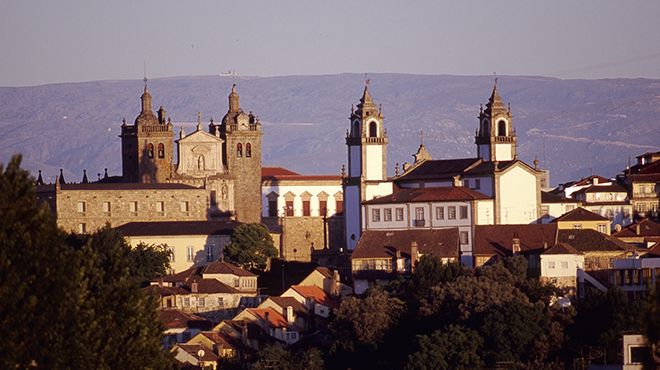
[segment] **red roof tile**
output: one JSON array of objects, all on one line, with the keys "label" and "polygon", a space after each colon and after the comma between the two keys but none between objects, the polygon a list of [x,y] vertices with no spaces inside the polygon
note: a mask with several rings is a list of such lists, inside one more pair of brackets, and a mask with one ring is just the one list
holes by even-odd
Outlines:
[{"label": "red roof tile", "polygon": [[569,244],[579,251],[584,252],[613,252],[618,251],[622,252],[635,249],[634,247],[616,238],[591,229],[576,229],[572,230],[559,230],[557,241]]},{"label": "red roof tile", "polygon": [[[613,236],[618,237],[625,237],[648,236],[660,236],[660,223],[654,221],[649,219],[642,220],[622,228],[622,230],[613,234]],[[639,233],[637,231],[639,225]]]},{"label": "red roof tile", "polygon": [[266,318],[268,315],[268,325],[276,328],[287,327],[287,322],[285,318],[275,310],[271,308],[248,308],[247,310],[260,319],[266,322]]},{"label": "red roof tile", "polygon": [[368,230],[363,233],[359,240],[355,249],[352,254],[351,259],[364,258],[381,258],[394,257],[398,249],[403,255],[410,256],[410,245],[413,241],[417,243],[419,253],[424,254],[431,254],[440,257],[459,257],[459,233],[457,228],[450,228],[448,229],[398,230],[382,231]]},{"label": "red roof tile", "polygon": [[572,210],[553,220],[552,222],[560,222],[565,221],[569,222],[574,221],[609,221],[609,219],[605,217],[590,211],[581,207],[579,207]]},{"label": "red roof tile", "polygon": [[547,255],[562,255],[567,254],[580,255],[584,253],[580,252],[570,245],[566,243],[558,243],[543,252],[542,254]]},{"label": "red roof tile", "polygon": [[232,264],[224,261],[217,261],[210,263],[203,268],[202,274],[230,274],[238,276],[244,276],[248,277],[257,275],[250,272]]},{"label": "red roof tile", "polygon": [[307,286],[299,285],[294,285],[290,287],[303,297],[314,299],[315,302],[319,303],[331,308],[338,307],[338,303],[334,300],[329,297],[322,289],[316,286],[312,285]]},{"label": "red roof tile", "polygon": [[474,255],[480,255],[491,256],[495,255],[504,256],[512,255],[513,239],[516,237],[520,239],[520,244],[521,252],[541,252],[545,250],[546,246],[554,245],[556,240],[557,224],[526,224],[524,225],[479,225],[475,226],[475,232],[473,252]]},{"label": "red roof tile", "polygon": [[189,328],[187,327],[207,329],[212,324],[207,320],[194,314],[185,312],[175,309],[164,309],[158,311],[159,319],[167,329],[182,328]]},{"label": "red roof tile", "polygon": [[487,196],[479,192],[463,187],[428,187],[430,188],[408,189],[402,189],[397,191],[392,194],[380,197],[367,201],[362,204],[381,204],[417,202],[431,202],[454,201],[465,201],[491,199]]}]

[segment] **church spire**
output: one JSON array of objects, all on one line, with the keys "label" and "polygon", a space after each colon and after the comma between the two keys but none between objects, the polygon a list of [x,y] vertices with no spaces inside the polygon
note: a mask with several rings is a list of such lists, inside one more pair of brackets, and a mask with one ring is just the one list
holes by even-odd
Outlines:
[{"label": "church spire", "polygon": [[147,79],[145,75],[144,80],[144,91],[141,97],[142,107],[141,113],[151,112],[152,110],[152,97],[148,91],[147,86]]}]

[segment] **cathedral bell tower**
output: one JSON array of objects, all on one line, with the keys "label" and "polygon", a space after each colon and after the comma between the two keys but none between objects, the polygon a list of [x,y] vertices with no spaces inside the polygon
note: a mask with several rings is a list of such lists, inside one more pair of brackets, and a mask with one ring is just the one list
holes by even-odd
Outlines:
[{"label": "cathedral bell tower", "polygon": [[346,238],[346,246],[350,251],[354,248],[360,235],[363,221],[361,202],[391,192],[391,183],[387,183],[386,164],[386,148],[388,141],[387,133],[383,126],[383,116],[380,108],[375,105],[369,91],[369,81],[367,80],[362,97],[356,109],[352,108],[350,118],[350,128],[347,132],[346,143],[348,150],[348,172],[343,182],[345,234]]},{"label": "cathedral bell tower", "polygon": [[496,80],[491,95],[486,105],[486,109],[481,109],[478,117],[479,121],[479,126],[475,136],[475,143],[477,146],[477,156],[486,161],[509,161],[517,159],[517,140],[515,131],[512,125],[512,116],[510,108],[505,106],[502,102],[497,90],[497,78]]},{"label": "cathedral bell tower", "polygon": [[223,164],[234,180],[234,207],[233,212],[237,220],[246,223],[257,223],[261,222],[262,205],[261,200],[261,175],[262,165],[261,142],[262,133],[261,124],[256,116],[251,113],[245,113],[240,107],[237,90],[234,84],[228,98],[229,102],[228,112],[223,118],[221,125],[211,124],[209,128],[211,134],[217,135],[217,130],[221,131],[219,136],[224,140],[222,154]]},{"label": "cathedral bell tower", "polygon": [[161,106],[156,115],[152,110],[152,98],[147,88],[147,80],[145,76],[144,83],[144,91],[141,97],[141,112],[136,118],[133,125],[127,125],[124,119],[121,127],[122,151],[122,176],[124,182],[161,183],[166,182],[172,178],[173,144],[173,126],[171,122],[166,120],[166,110]]}]

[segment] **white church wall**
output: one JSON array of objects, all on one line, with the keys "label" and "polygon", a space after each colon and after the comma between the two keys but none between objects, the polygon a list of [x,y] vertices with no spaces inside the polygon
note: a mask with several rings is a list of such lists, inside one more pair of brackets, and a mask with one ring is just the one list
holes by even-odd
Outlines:
[{"label": "white church wall", "polygon": [[393,186],[392,182],[380,182],[376,184],[366,184],[365,195],[365,201],[381,196],[392,194],[393,190]]},{"label": "white church wall", "polygon": [[383,176],[383,146],[379,145],[366,145],[366,180],[381,180],[386,176]]},{"label": "white church wall", "polygon": [[537,192],[536,182],[537,180],[534,175],[517,165],[500,176],[500,182],[499,196],[500,206],[500,224],[528,224],[536,221],[538,217],[537,206],[537,197],[541,196]]},{"label": "white church wall", "polygon": [[508,161],[513,160],[512,151],[512,144],[495,144],[496,159],[499,161]]},{"label": "white church wall", "polygon": [[481,225],[490,225],[494,224],[494,208],[493,204],[494,204],[492,199],[488,200],[480,200],[476,202],[477,210],[476,224]]},{"label": "white church wall", "polygon": [[334,195],[343,191],[341,184],[338,180],[336,184],[320,185],[311,185],[303,181],[299,184],[281,185],[262,185],[262,217],[268,217],[269,213],[269,201],[267,196],[272,193],[278,194],[278,216],[283,217],[285,204],[284,194],[291,193],[295,195],[294,202],[294,216],[302,216],[302,200],[301,195],[306,192],[312,194],[310,201],[310,216],[324,216],[320,214],[320,203],[319,194],[325,193],[327,196],[326,204],[328,217],[333,216],[336,212],[336,200]]}]

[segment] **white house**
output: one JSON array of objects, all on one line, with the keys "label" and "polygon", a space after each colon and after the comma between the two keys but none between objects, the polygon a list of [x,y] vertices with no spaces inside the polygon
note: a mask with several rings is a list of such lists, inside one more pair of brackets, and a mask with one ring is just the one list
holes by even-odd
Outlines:
[{"label": "white house", "polygon": [[565,289],[574,294],[577,287],[577,279],[578,269],[584,269],[584,254],[578,251],[568,243],[557,243],[540,254],[541,273],[540,278],[542,282],[548,282],[553,283],[557,286]]}]

